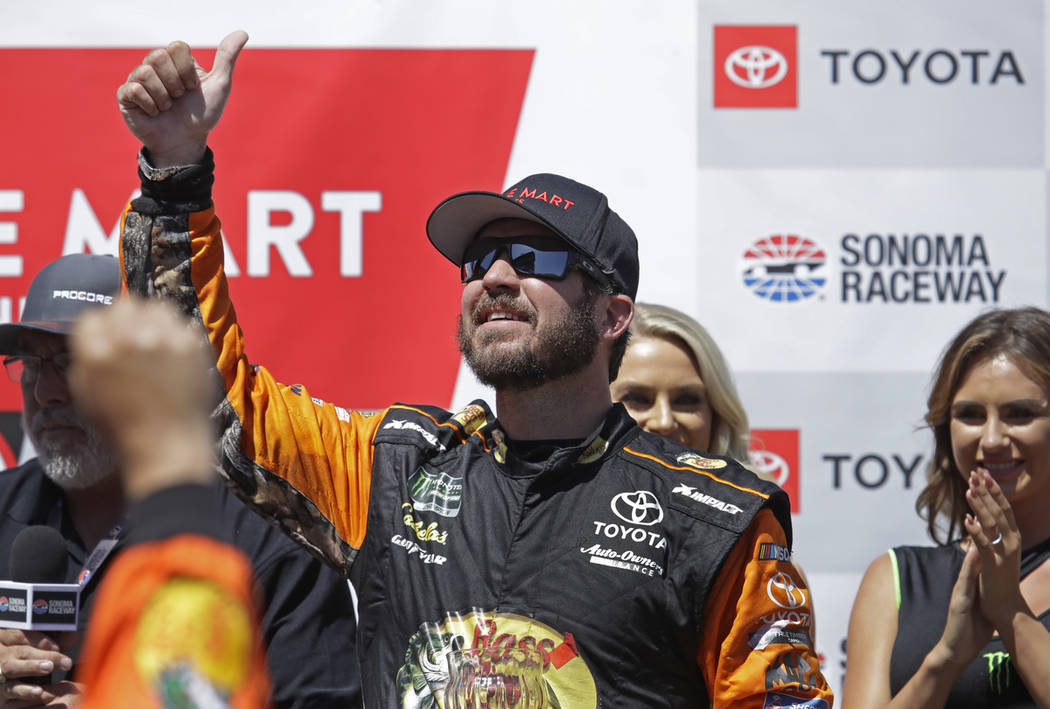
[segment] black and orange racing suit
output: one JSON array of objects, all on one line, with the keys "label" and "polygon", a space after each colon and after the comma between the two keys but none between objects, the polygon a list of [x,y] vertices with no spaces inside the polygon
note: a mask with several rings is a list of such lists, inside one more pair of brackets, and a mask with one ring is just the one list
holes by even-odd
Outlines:
[{"label": "black and orange racing suit", "polygon": [[241,496],[354,581],[359,599],[358,643],[365,703],[372,708],[444,706],[447,652],[458,647],[483,646],[505,654],[511,648],[536,649],[542,658],[548,702],[554,707],[829,707],[832,698],[811,642],[811,595],[790,561],[790,520],[787,494],[728,459],[706,456],[639,429],[620,405],[614,405],[599,428],[579,446],[557,449],[539,464],[523,461],[508,450],[499,422],[480,400],[455,414],[435,407],[397,404],[370,416],[312,398],[303,386],[279,384],[264,367],[250,365],[225,282],[220,227],[210,197],[213,165],[210,152],[199,165],[156,172],[142,159],[143,196],[130,205],[122,220],[122,259],[128,290],[172,298],[204,325],[225,387],[223,467]]}]

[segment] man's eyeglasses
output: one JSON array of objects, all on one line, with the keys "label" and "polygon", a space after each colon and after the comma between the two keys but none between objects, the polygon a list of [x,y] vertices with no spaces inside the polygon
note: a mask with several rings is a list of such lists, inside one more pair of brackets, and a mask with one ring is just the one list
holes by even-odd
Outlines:
[{"label": "man's eyeglasses", "polygon": [[465,251],[461,268],[461,281],[465,284],[483,277],[501,255],[506,254],[509,263],[517,274],[559,280],[564,279],[572,267],[577,267],[596,281],[603,288],[610,289],[612,284],[608,276],[586,256],[570,247],[561,240],[544,237],[528,237],[494,238],[483,237],[474,241]]},{"label": "man's eyeglasses", "polygon": [[5,357],[2,362],[10,380],[16,382],[21,382],[24,378],[29,381],[35,381],[39,376],[44,363],[50,363],[58,375],[65,376],[72,363],[72,355],[68,352],[61,352],[49,357],[42,357],[34,355],[18,355]]}]

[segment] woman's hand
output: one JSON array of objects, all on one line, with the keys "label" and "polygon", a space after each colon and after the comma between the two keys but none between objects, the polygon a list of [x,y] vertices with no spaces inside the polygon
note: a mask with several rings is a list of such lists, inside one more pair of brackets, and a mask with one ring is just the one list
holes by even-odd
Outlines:
[{"label": "woman's hand", "polygon": [[993,635],[994,625],[981,614],[979,599],[979,576],[981,569],[979,551],[971,541],[966,550],[963,563],[950,597],[948,614],[944,630],[940,639],[931,653],[943,653],[943,660],[946,664],[964,667],[985,647]]},{"label": "woman's hand", "polygon": [[998,485],[987,472],[981,473],[975,471],[970,474],[966,499],[973,513],[964,519],[964,525],[975,545],[980,557],[979,596],[981,614],[1000,629],[1008,625],[1017,612],[1029,612],[1020,590],[1020,561],[1022,541],[1010,504]]}]

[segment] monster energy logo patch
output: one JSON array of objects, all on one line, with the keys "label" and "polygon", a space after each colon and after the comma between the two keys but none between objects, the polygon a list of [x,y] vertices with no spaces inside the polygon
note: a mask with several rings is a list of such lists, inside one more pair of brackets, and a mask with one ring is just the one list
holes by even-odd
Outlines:
[{"label": "monster energy logo patch", "polygon": [[463,478],[453,476],[441,471],[432,471],[420,466],[408,480],[409,494],[414,503],[415,510],[430,511],[445,517],[457,517],[461,508],[461,500],[463,488]]},{"label": "monster energy logo patch", "polygon": [[1010,655],[1006,652],[992,652],[983,654],[988,663],[989,681],[991,689],[998,694],[1002,695],[1010,685],[1011,666]]}]

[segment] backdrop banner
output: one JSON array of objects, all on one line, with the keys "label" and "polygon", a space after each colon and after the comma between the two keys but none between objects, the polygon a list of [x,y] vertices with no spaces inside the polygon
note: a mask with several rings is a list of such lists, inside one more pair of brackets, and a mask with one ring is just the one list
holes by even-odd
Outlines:
[{"label": "backdrop banner", "polygon": [[[115,253],[117,217],[136,189],[136,146],[117,112],[113,92],[149,49],[184,38],[208,67],[219,39],[235,28],[250,32],[226,115],[211,141],[217,160],[216,206],[223,222],[231,287],[252,361],[340,406],[373,409],[401,400],[457,407],[490,394],[463,366],[454,341],[460,286],[456,269],[431,248],[422,230],[429,210],[448,194],[467,189],[499,190],[530,173],[558,172],[598,187],[639,236],[642,263],[639,301],[676,305],[705,324],[728,356],[755,431],[751,462],[775,477],[791,494],[796,553],[814,588],[819,652],[834,689],[841,686],[849,608],[867,564],[892,545],[928,543],[914,506],[933,443],[922,422],[931,371],[948,338],[973,316],[991,307],[1047,304],[1046,17],[1042,0],[1014,0],[1008,10],[986,0],[800,0],[796,2],[709,0],[494,3],[401,0],[298,3],[185,0],[167,17],[130,0],[91,5],[59,0],[42,4],[17,3],[0,11],[0,69],[8,99],[0,116],[0,323],[17,319],[31,275],[64,252]],[[20,393],[14,383],[0,387],[0,462],[7,467],[27,455],[19,425]]]}]

